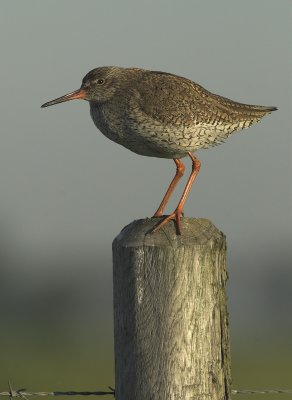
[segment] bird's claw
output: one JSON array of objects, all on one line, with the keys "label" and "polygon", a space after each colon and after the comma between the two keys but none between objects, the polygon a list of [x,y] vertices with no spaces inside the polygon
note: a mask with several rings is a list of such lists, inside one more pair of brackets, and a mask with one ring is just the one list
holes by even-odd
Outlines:
[{"label": "bird's claw", "polygon": [[181,223],[180,219],[181,215],[184,216],[184,214],[182,210],[176,209],[174,212],[169,215],[165,216],[151,231],[151,233],[155,233],[157,231],[165,225],[170,221],[173,220],[175,224],[176,232],[179,236],[181,233]]}]

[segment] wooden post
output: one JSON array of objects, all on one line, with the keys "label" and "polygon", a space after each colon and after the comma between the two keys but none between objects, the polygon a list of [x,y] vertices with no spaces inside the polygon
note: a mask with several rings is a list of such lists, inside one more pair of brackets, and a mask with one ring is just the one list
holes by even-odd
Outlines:
[{"label": "wooden post", "polygon": [[225,286],[227,277],[225,266],[226,248],[225,236],[210,221],[203,219],[182,218],[182,236],[176,236],[174,226],[170,223],[154,234],[146,234],[158,220],[152,219],[135,221],[122,230],[113,243],[114,308],[116,400],[184,400],[189,399],[212,400],[231,400],[231,387],[230,352]]}]

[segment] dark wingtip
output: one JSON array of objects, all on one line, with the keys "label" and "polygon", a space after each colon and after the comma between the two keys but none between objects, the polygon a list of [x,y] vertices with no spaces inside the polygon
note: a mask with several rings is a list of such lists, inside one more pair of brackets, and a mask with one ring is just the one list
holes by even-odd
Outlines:
[{"label": "dark wingtip", "polygon": [[257,111],[261,112],[265,114],[268,114],[274,111],[278,110],[278,108],[274,106],[261,106],[257,108]]}]

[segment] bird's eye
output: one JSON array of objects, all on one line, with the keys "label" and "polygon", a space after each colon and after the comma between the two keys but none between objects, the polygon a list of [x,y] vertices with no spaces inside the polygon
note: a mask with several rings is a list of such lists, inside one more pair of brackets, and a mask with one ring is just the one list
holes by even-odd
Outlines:
[{"label": "bird's eye", "polygon": [[104,79],[99,79],[98,78],[97,83],[100,85],[104,84],[105,80],[104,82]]}]

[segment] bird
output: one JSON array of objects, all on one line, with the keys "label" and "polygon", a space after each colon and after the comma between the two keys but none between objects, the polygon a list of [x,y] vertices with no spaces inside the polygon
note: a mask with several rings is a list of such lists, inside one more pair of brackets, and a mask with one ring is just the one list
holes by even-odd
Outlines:
[{"label": "bird", "polygon": [[[113,141],[140,155],[160,158],[173,159],[176,166],[176,172],[160,204],[153,217],[159,217],[158,222],[151,231],[156,232],[173,219],[177,235],[181,235],[181,218],[186,200],[193,184],[199,172],[201,163],[193,153],[199,149],[205,149],[223,143],[233,132],[245,129],[258,122],[266,115],[278,109],[277,107],[245,104],[234,101],[222,96],[212,93],[190,79],[167,72],[147,70],[140,68],[125,68],[113,66],[97,67],[86,74],[79,89],[45,103],[41,107],[45,107],[75,99],[82,99],[89,102],[91,118],[100,132]],[[178,204],[174,211],[168,215],[162,215],[169,199],[180,179],[184,175],[185,166],[181,159],[188,156],[192,163],[192,169]]]}]

